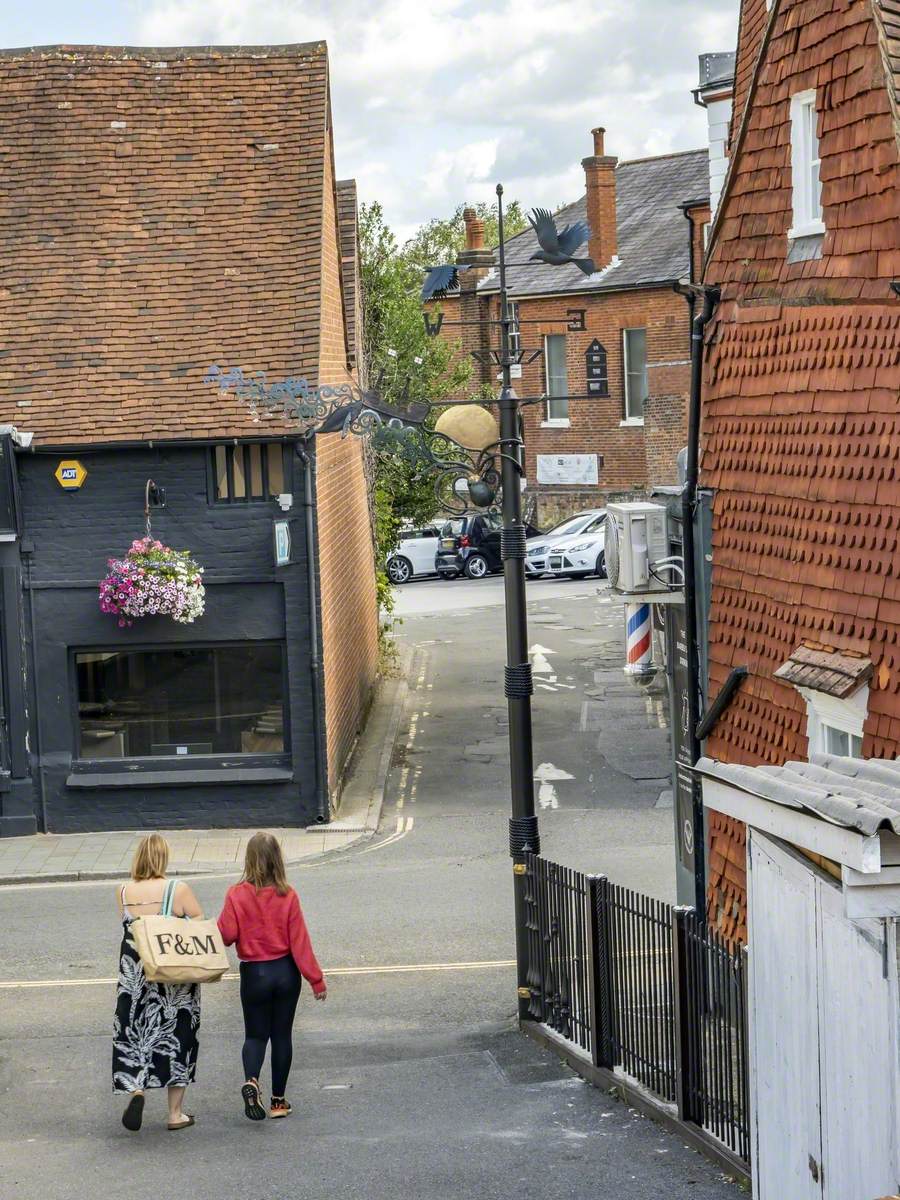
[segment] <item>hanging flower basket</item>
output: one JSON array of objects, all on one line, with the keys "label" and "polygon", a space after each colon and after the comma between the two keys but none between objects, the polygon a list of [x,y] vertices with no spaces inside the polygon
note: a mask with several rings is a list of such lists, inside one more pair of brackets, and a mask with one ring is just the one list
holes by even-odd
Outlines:
[{"label": "hanging flower basket", "polygon": [[151,615],[169,616],[179,623],[191,623],[205,611],[205,591],[202,580],[203,569],[192,559],[188,551],[176,551],[148,535],[133,542],[123,558],[108,560],[109,574],[99,583],[99,603],[101,611],[117,616],[119,627],[132,626],[134,619]]}]

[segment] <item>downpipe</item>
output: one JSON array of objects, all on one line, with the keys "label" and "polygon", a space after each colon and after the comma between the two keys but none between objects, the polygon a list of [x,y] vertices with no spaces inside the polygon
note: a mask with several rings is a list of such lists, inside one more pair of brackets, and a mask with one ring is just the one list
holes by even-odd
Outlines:
[{"label": "downpipe", "polygon": [[315,459],[306,446],[297,445],[297,454],[304,468],[304,507],[306,550],[306,561],[310,638],[310,661],[316,782],[316,822],[323,825],[330,820],[330,807],[327,782],[327,760],[323,719],[324,707],[324,682],[322,676],[322,662],[319,647],[320,643],[316,562],[315,506],[312,483]]},{"label": "downpipe", "polygon": [[[701,744],[697,734],[701,713],[700,699],[701,689],[696,580],[697,556],[694,521],[699,467],[699,445],[701,420],[704,334],[720,296],[719,289],[701,288],[702,308],[693,318],[691,337],[691,370],[686,473],[681,499],[682,543],[684,566],[685,623],[688,646],[688,737],[691,762],[695,765],[700,756]],[[698,914],[706,913],[706,885],[704,817],[699,788],[694,784],[693,800],[695,906]]]}]

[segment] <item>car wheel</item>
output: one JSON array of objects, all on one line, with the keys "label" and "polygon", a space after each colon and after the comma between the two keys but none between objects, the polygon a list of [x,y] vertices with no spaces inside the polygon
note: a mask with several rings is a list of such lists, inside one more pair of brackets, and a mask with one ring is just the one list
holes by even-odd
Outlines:
[{"label": "car wheel", "polygon": [[601,551],[598,555],[595,571],[596,575],[600,578],[606,578],[605,552]]},{"label": "car wheel", "polygon": [[465,575],[470,579],[480,579],[486,576],[489,571],[489,566],[486,558],[479,554],[469,555],[466,561],[464,569]]},{"label": "car wheel", "polygon": [[411,562],[406,558],[402,556],[396,556],[390,560],[387,566],[387,573],[392,583],[397,584],[404,584],[412,577],[413,571]]}]

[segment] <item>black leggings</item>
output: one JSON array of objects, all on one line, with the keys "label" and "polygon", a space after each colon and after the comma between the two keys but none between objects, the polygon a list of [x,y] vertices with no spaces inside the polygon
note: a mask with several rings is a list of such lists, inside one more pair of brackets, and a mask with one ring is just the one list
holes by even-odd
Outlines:
[{"label": "black leggings", "polygon": [[292,1061],[292,1027],[301,988],[301,976],[291,955],[275,960],[240,963],[240,993],[245,1025],[245,1039],[242,1052],[243,1067],[246,1079],[258,1079],[264,1062],[267,1043],[271,1041],[272,1095],[279,1097],[284,1096]]}]

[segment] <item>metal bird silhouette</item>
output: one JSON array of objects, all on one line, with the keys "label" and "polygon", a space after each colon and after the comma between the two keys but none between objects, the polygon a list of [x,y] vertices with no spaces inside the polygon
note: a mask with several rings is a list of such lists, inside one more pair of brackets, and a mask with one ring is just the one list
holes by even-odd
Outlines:
[{"label": "metal bird silhouette", "polygon": [[428,268],[421,292],[421,301],[442,297],[446,292],[458,284],[458,273],[469,269],[469,265],[442,265]]},{"label": "metal bird silhouette", "polygon": [[552,215],[547,209],[537,208],[528,217],[541,249],[532,256],[530,261],[540,261],[556,266],[573,263],[586,275],[592,275],[596,269],[592,258],[575,258],[572,253],[587,240],[591,234],[587,222],[579,221],[567,226],[559,233]]}]

